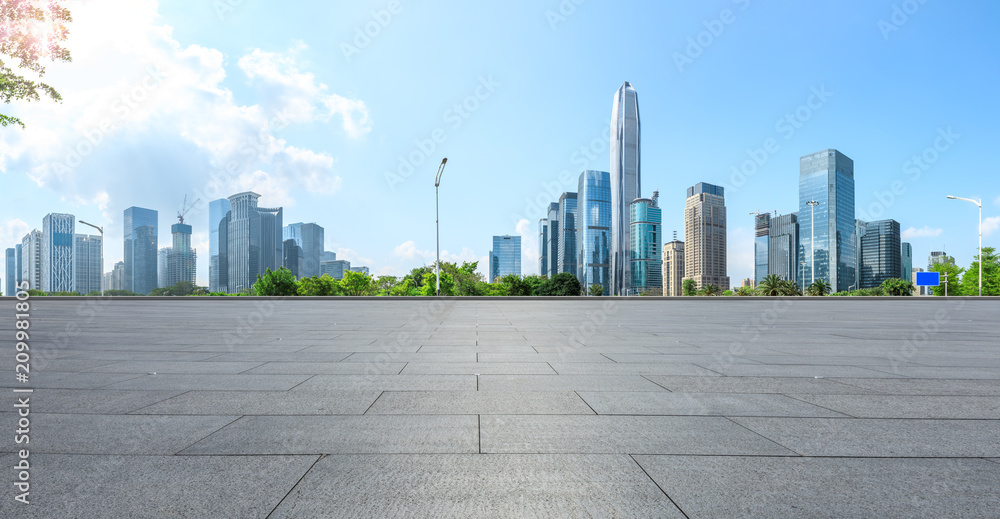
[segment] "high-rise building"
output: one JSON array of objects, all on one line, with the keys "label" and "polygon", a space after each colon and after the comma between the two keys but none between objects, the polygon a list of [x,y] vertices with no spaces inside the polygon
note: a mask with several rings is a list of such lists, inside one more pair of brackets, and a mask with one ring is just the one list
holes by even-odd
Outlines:
[{"label": "high-rise building", "polygon": [[915,288],[913,295],[922,296],[932,295],[932,293],[929,286],[917,286],[917,272],[924,272],[924,269],[919,267],[913,267],[911,271],[911,277],[907,279],[909,279]]},{"label": "high-rise building", "polygon": [[954,258],[948,255],[943,251],[932,251],[929,256],[928,262],[928,266],[927,270],[930,272],[935,264],[945,263],[949,263],[954,264],[955,262]]},{"label": "high-rise building", "polygon": [[[290,270],[293,275],[297,278],[308,277],[303,275],[304,271],[304,260],[302,247],[297,244],[295,239],[290,238],[283,241],[283,256],[282,265]],[[285,228],[287,232],[288,227]]]},{"label": "high-rise building", "polygon": [[75,291],[83,295],[93,292],[101,292],[103,269],[102,246],[102,237],[94,235],[76,234],[74,255],[75,267]]},{"label": "high-rise building", "polygon": [[168,249],[166,265],[166,286],[173,286],[181,282],[188,282],[194,285],[196,280],[197,251],[191,247],[192,228],[189,224],[178,223],[171,226],[172,240],[172,247]]},{"label": "high-rise building", "polygon": [[231,205],[229,199],[219,199],[209,203],[209,288],[211,292],[228,292],[228,215],[231,209]]},{"label": "high-rise building", "polygon": [[16,286],[20,289],[21,285],[23,281],[23,272],[22,265],[23,261],[22,250],[22,244],[19,243],[14,246],[15,252],[15,260],[16,264],[15,268],[16,282]]},{"label": "high-rise building", "polygon": [[722,289],[729,289],[730,280],[727,274],[727,225],[724,188],[706,183],[699,183],[687,190],[685,214],[685,279],[693,279],[699,290],[710,284]]},{"label": "high-rise building", "polygon": [[630,206],[630,244],[631,264],[629,270],[630,274],[629,278],[631,283],[624,295],[640,295],[650,292],[656,293],[662,291],[662,274],[661,231],[662,216],[661,210],[657,205],[658,193],[654,192],[653,199],[639,198],[634,200]]},{"label": "high-rise building", "polygon": [[493,247],[489,255],[489,271],[490,273],[488,281],[491,283],[497,279],[510,274],[521,276],[521,236],[502,235],[504,236],[493,236]]},{"label": "high-rise building", "polygon": [[859,288],[873,288],[878,286],[887,279],[901,278],[902,273],[901,258],[900,226],[897,221],[889,219],[867,223],[867,230],[862,239],[861,254],[862,258]]},{"label": "high-rise building", "polygon": [[334,261],[337,259],[336,252],[327,251],[323,251],[320,256],[321,262]]},{"label": "high-rise building", "polygon": [[17,267],[16,252],[16,248],[9,248],[5,250],[6,282],[6,287],[3,295],[12,296],[16,294],[18,286],[16,269]]},{"label": "high-rise building", "polygon": [[42,237],[41,231],[34,229],[23,237],[21,246],[22,248],[21,256],[22,260],[22,281],[29,281],[29,289],[37,290],[41,290],[41,259]]},{"label": "high-rise building", "polygon": [[318,276],[320,271],[321,254],[324,249],[324,228],[315,223],[300,223],[292,223],[284,227],[283,240],[294,239],[296,245],[301,248],[302,269],[298,277],[309,277]]},{"label": "high-rise building", "polygon": [[43,227],[41,235],[41,290],[48,292],[73,292],[76,288],[74,254],[75,215],[58,213],[49,213],[43,219]]},{"label": "high-rise building", "polygon": [[[854,163],[851,159],[833,148],[800,157],[799,212],[800,255],[805,261],[805,277],[801,286],[808,287],[815,279],[823,279],[830,284],[834,292],[848,290],[856,281],[857,252],[856,248]],[[816,202],[814,207],[808,202]]]},{"label": "high-rise building", "polygon": [[558,252],[558,269],[556,273],[570,273],[576,276],[577,272],[576,227],[577,193],[566,192],[561,195],[558,203],[560,224],[557,248]]},{"label": "high-rise building", "polygon": [[321,262],[321,275],[328,275],[338,280],[343,279],[345,271],[350,271],[351,267],[350,262],[346,260],[330,260]]},{"label": "high-rise building", "polygon": [[548,234],[548,256],[549,262],[548,275],[550,278],[556,274],[561,272],[559,268],[558,250],[560,230],[560,222],[559,205],[556,201],[549,204],[548,213],[548,218],[549,223]]},{"label": "high-rise building", "polygon": [[547,218],[539,219],[539,276],[548,276],[549,259],[548,256],[548,231],[549,222]]},{"label": "high-rise building", "polygon": [[610,137],[611,141],[611,158],[610,181],[612,235],[611,250],[611,272],[610,279],[612,295],[620,295],[630,286],[629,271],[631,264],[631,255],[629,249],[630,232],[629,227],[630,203],[641,196],[641,127],[636,90],[626,81],[616,92],[613,103]]},{"label": "high-rise building", "polygon": [[[798,213],[777,216],[769,220],[768,229],[768,257],[767,261],[768,267],[767,274],[779,275],[782,279],[794,282],[798,281],[801,275],[801,269],[799,255],[799,234]],[[755,278],[755,286],[760,281]]]},{"label": "high-rise building", "polygon": [[610,172],[587,170],[581,174],[579,181],[577,207],[577,215],[575,219],[577,250],[577,277],[588,294],[590,286],[597,284],[603,286],[603,295],[610,295],[610,269],[611,215]]},{"label": "high-rise building", "polygon": [[257,207],[260,223],[260,234],[261,274],[270,268],[273,272],[282,266],[283,250],[283,208],[263,208]]},{"label": "high-rise building", "polygon": [[148,295],[158,284],[158,213],[154,210],[137,207],[129,207],[124,212],[124,289],[142,295]]},{"label": "high-rise building", "polygon": [[907,242],[901,242],[901,279],[906,280],[910,280],[912,275],[913,268],[912,263],[912,245]]},{"label": "high-rise building", "polygon": [[370,275],[370,271],[369,267],[365,266],[358,266],[356,267],[352,266],[349,271],[359,273],[366,275]]},{"label": "high-rise building", "polygon": [[228,267],[228,292],[233,293],[249,290],[256,281],[258,275],[264,274],[267,269],[276,270],[280,267],[283,254],[282,208],[271,209],[258,207],[259,193],[245,192],[229,196],[230,208],[227,221],[227,245],[226,252]]},{"label": "high-rise building", "polygon": [[114,266],[112,271],[105,274],[105,290],[126,290],[124,286],[124,261],[119,261]]},{"label": "high-rise building", "polygon": [[684,276],[684,242],[677,240],[675,231],[673,240],[663,245],[662,266],[662,296],[683,296],[682,284]]},{"label": "high-rise building", "polygon": [[756,214],[755,221],[755,227],[754,250],[755,265],[754,274],[755,283],[760,283],[769,273],[769,229],[771,217],[769,213]]},{"label": "high-rise building", "polygon": [[868,222],[860,219],[855,218],[855,241],[854,239],[856,255],[855,253],[855,284],[854,288],[860,288],[862,261],[862,239],[868,229]]},{"label": "high-rise building", "polygon": [[169,286],[167,279],[168,257],[170,249],[169,247],[159,248],[157,255],[157,287],[164,288]]}]

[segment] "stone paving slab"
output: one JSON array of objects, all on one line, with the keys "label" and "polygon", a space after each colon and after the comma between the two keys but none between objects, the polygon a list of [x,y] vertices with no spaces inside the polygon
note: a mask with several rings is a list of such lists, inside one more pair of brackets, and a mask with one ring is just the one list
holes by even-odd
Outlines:
[{"label": "stone paving slab", "polygon": [[478,354],[478,362],[485,362],[554,362],[575,363],[579,362],[584,363],[612,363],[613,361],[605,355],[598,353],[577,353],[573,352],[563,353],[527,353],[523,354],[515,353],[496,353],[484,352]]},{"label": "stone paving slab", "polygon": [[288,390],[309,379],[311,375],[271,375],[225,374],[198,375],[161,373],[141,375],[104,386],[108,389],[167,390]]},{"label": "stone paving slab", "polygon": [[244,373],[266,375],[274,374],[347,375],[361,375],[370,374],[393,375],[399,374],[407,364],[403,362],[375,362],[365,363],[355,362],[351,363],[339,362],[271,362],[258,365]]},{"label": "stone paving slab", "polygon": [[749,377],[797,377],[812,378],[816,377],[831,378],[837,377],[842,378],[848,377],[857,378],[901,378],[901,375],[878,370],[875,366],[867,368],[843,365],[839,366],[815,365],[774,365],[720,364],[716,363],[700,365],[705,368],[726,376]]},{"label": "stone paving slab", "polygon": [[335,517],[436,518],[440,517],[527,518],[569,517],[674,518],[684,517],[630,457],[622,455],[332,455],[320,460],[275,511],[273,517]]},{"label": "stone paving slab", "polygon": [[605,392],[579,392],[580,397],[598,414],[602,415],[705,416],[756,416],[843,417],[847,415],[783,395],[765,394],[635,392]]},{"label": "stone paving slab", "polygon": [[[863,389],[872,394],[907,395],[941,395],[1000,396],[1000,383],[994,380],[965,380],[937,379],[863,379],[837,378],[837,382]],[[806,393],[811,391],[800,391]]]},{"label": "stone paving slab", "polygon": [[619,376],[611,375],[606,376],[596,375],[561,375],[483,375],[479,377],[479,389],[485,391],[640,391],[665,391],[665,389],[640,376],[634,375]]},{"label": "stone paving slab", "polygon": [[458,353],[436,353],[418,352],[414,353],[406,352],[385,352],[381,353],[361,352],[351,354],[342,360],[342,362],[362,363],[371,362],[400,362],[404,363],[413,362],[447,362],[464,363],[477,362],[477,353],[473,351],[467,351]]},{"label": "stone paving slab", "polygon": [[[126,414],[130,412],[183,393],[177,390],[169,391],[102,390],[98,389],[83,391],[75,389],[47,389],[30,394],[30,403],[38,410],[43,410],[48,413],[70,413],[112,415]],[[12,407],[2,407],[0,412],[16,412]]]},{"label": "stone paving slab", "polygon": [[371,390],[388,391],[445,390],[476,390],[478,377],[472,375],[390,375],[370,374],[372,375],[316,375],[295,388],[295,390],[314,391],[346,390],[351,391]]},{"label": "stone paving slab", "polygon": [[996,489],[1000,487],[1000,465],[992,466],[980,459],[780,458],[773,457],[661,456],[636,455],[635,459],[688,517],[817,517],[840,518],[898,517],[919,518],[962,517],[994,518],[1000,502]]},{"label": "stone paving slab", "polygon": [[174,361],[144,360],[138,361],[134,360],[114,363],[104,363],[97,367],[80,370],[82,371],[108,373],[126,373],[145,374],[152,372],[159,374],[236,374],[248,371],[255,367],[263,365],[259,362],[219,362],[207,360],[201,361]]},{"label": "stone paving slab", "polygon": [[609,365],[604,363],[577,363],[551,362],[552,368],[561,375],[664,375],[687,376],[719,376],[718,373],[694,364],[685,362],[669,363],[665,362],[645,363],[613,363]]},{"label": "stone paving slab", "polygon": [[388,391],[383,393],[366,414],[539,414],[546,415],[569,414],[594,414],[593,410],[574,392],[481,391],[410,391],[404,392]]},{"label": "stone paving slab", "polygon": [[405,375],[468,374],[506,374],[517,375],[526,374],[530,375],[549,374],[557,374],[547,362],[537,362],[533,363],[519,362],[510,363],[488,362],[459,363],[449,362],[426,363],[421,362],[409,362],[399,374]]},{"label": "stone paving slab", "polygon": [[1000,399],[989,396],[916,396],[894,395],[817,395],[789,394],[791,397],[808,402],[858,418],[904,418],[983,419],[1000,420]]},{"label": "stone paving slab", "polygon": [[400,453],[479,453],[479,419],[476,415],[366,416],[341,415],[337,416],[246,416],[179,453],[183,455],[249,455]]},{"label": "stone paving slab", "polygon": [[169,415],[329,415],[364,414],[381,393],[380,391],[302,391],[190,391],[135,410],[134,414]]},{"label": "stone paving slab", "polygon": [[840,383],[840,379],[823,379],[799,377],[793,378],[767,377],[726,377],[722,376],[710,377],[673,376],[649,375],[645,377],[673,392],[734,393],[754,394],[761,393],[790,393],[794,392],[816,394],[866,394],[874,391],[853,385]]}]

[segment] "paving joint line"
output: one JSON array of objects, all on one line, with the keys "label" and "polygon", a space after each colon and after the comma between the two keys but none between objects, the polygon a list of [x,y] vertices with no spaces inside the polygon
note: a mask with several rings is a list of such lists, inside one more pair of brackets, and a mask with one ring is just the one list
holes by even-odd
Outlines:
[{"label": "paving joint line", "polygon": [[275,506],[268,514],[265,519],[269,519],[294,490],[304,479],[307,474],[313,469],[318,462],[327,456],[326,454],[320,454],[313,462],[306,471],[304,471],[302,475],[291,487],[285,495],[278,502]]},{"label": "paving joint line", "polygon": [[689,519],[689,517],[683,510],[663,488],[646,470],[634,457],[635,456],[631,454],[627,454],[636,466],[638,466],[647,477],[675,507],[685,518]]}]

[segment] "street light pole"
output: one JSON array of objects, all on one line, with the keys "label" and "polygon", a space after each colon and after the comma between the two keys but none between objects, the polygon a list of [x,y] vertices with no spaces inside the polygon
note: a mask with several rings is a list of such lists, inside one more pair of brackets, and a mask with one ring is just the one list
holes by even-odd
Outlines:
[{"label": "street light pole", "polygon": [[947,198],[967,201],[976,204],[979,209],[979,287],[979,296],[982,297],[982,267],[984,259],[982,252],[982,198],[978,201],[972,199],[952,196],[948,195]]},{"label": "street light pole", "polygon": [[444,158],[439,166],[435,180],[436,215],[436,250],[437,256],[435,274],[436,272],[436,296],[440,296],[440,248],[439,225],[439,187],[441,178],[448,158]]},{"label": "street light pole", "polygon": [[104,258],[104,240],[103,228],[86,222],[79,219],[79,223],[92,227],[98,230],[101,236],[101,256],[100,260],[101,266],[100,265],[101,296],[104,297],[104,284],[103,280],[104,276],[103,268]]},{"label": "street light pole", "polygon": [[814,246],[815,244],[815,223],[814,216],[815,206],[819,205],[819,201],[811,200],[807,202],[811,209],[811,252],[810,256],[811,270],[811,282],[815,282],[815,260],[814,256],[815,250]]}]

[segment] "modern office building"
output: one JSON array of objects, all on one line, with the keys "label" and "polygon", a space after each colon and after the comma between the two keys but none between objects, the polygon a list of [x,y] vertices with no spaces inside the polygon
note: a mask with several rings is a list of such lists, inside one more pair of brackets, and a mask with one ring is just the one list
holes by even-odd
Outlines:
[{"label": "modern office building", "polygon": [[539,219],[539,276],[548,276],[549,263],[548,252],[548,232],[549,222],[547,218]]},{"label": "modern office building", "polygon": [[172,241],[172,247],[168,249],[166,265],[166,286],[173,286],[181,282],[190,282],[193,286],[196,282],[197,251],[191,247],[192,226],[181,223],[171,225]]},{"label": "modern office building", "polygon": [[104,274],[104,290],[124,290],[124,261],[119,261],[114,266],[112,271]]},{"label": "modern office building", "polygon": [[[797,282],[801,275],[801,268],[799,256],[799,228],[797,212],[769,218],[768,229],[768,257],[767,262],[768,266],[767,273],[777,275],[786,280]],[[755,286],[760,281],[755,276]]]},{"label": "modern office building", "polygon": [[70,214],[50,213],[43,218],[43,226],[41,234],[41,290],[48,292],[73,292],[76,288],[75,276],[76,268],[74,256],[75,216]]},{"label": "modern office building", "polygon": [[284,227],[283,234],[283,240],[292,239],[301,250],[302,266],[297,276],[302,277],[318,276],[320,271],[321,254],[324,249],[325,232],[324,228],[315,223],[300,223],[292,223]]},{"label": "modern office building", "polygon": [[678,240],[675,232],[672,241],[665,243],[663,247],[662,264],[662,295],[675,297],[683,295],[682,283],[684,278],[684,242]]},{"label": "modern office building", "polygon": [[336,254],[335,252],[327,251],[323,251],[320,256],[321,260],[321,262],[334,261],[337,259]]},{"label": "modern office building", "polygon": [[[312,276],[304,276],[304,260],[302,247],[297,244],[295,239],[288,238],[283,241],[283,255],[282,264],[285,268],[289,269],[296,278],[309,277]],[[288,227],[286,225],[286,237]]]},{"label": "modern office building", "polygon": [[685,279],[694,279],[697,288],[701,289],[710,284],[724,290],[730,288],[730,280],[727,274],[727,229],[726,210],[723,187],[705,183],[699,183],[687,189],[687,195],[685,213]]},{"label": "modern office building", "polygon": [[3,294],[9,296],[15,295],[18,289],[17,274],[17,269],[16,248],[8,248],[5,252],[5,271],[6,275],[5,280],[6,284],[5,289]]},{"label": "modern office building", "polygon": [[630,276],[630,285],[624,295],[641,295],[647,293],[659,294],[662,289],[662,276],[661,229],[662,217],[661,210],[657,205],[658,193],[654,192],[652,199],[641,198],[634,200],[630,206],[630,244],[631,264],[629,268]]},{"label": "modern office building", "polygon": [[603,295],[610,295],[610,267],[611,219],[610,172],[587,170],[581,174],[578,184],[577,214],[575,220],[576,233],[577,269],[576,276],[588,294],[589,287],[596,284],[603,286]]},{"label": "modern office building", "polygon": [[861,254],[862,260],[861,264],[859,288],[875,288],[887,279],[893,279],[902,277],[901,258],[900,225],[897,221],[889,219],[868,223],[866,232],[862,238]]},{"label": "modern office building", "polygon": [[[800,157],[799,210],[800,255],[805,261],[805,277],[801,285],[806,288],[816,279],[822,279],[828,282],[834,292],[848,290],[856,281],[857,250],[856,246],[854,165],[851,159],[833,148]],[[808,202],[817,202],[812,207]]]},{"label": "modern office building", "polygon": [[754,254],[755,262],[754,275],[755,283],[760,283],[769,273],[769,239],[770,213],[763,213],[755,215],[755,225]]},{"label": "modern office building", "polygon": [[906,280],[911,280],[913,270],[912,259],[913,258],[912,251],[912,245],[907,242],[901,242],[901,279]]},{"label": "modern office building", "polygon": [[162,288],[170,286],[167,281],[168,256],[170,248],[169,247],[159,248],[157,255],[157,287]]},{"label": "modern office building", "polygon": [[123,230],[124,234],[124,289],[142,295],[148,295],[158,284],[158,215],[157,211],[133,206],[128,208],[124,212]]},{"label": "modern office building", "polygon": [[620,295],[630,286],[629,271],[631,264],[631,255],[629,250],[630,232],[630,204],[641,195],[641,127],[636,90],[626,81],[615,94],[612,111],[610,135],[611,145],[610,193],[611,197],[612,244],[610,252],[611,256],[611,295]]},{"label": "modern office building", "polygon": [[22,243],[17,243],[14,248],[15,252],[15,260],[16,264],[15,268],[16,282],[16,286],[20,289],[21,285],[23,281],[23,272],[22,265],[23,261],[22,250]]},{"label": "modern office building", "polygon": [[41,258],[42,236],[41,231],[34,229],[23,237],[21,247],[22,281],[28,281],[29,285],[29,289],[37,290],[41,290]]},{"label": "modern office building", "polygon": [[856,254],[855,255],[855,270],[856,276],[854,288],[860,288],[862,261],[862,238],[867,233],[868,227],[868,222],[860,219],[855,218],[855,237],[854,241]]},{"label": "modern office building", "polygon": [[493,283],[499,278],[511,274],[521,276],[521,236],[502,235],[504,236],[493,236],[493,247],[489,254],[489,277],[488,282]]},{"label": "modern office building", "polygon": [[577,264],[576,229],[577,193],[566,192],[561,195],[558,203],[559,209],[560,226],[557,246],[558,260],[558,269],[556,273],[570,273],[577,276]]},{"label": "modern office building", "polygon": [[276,270],[280,267],[283,256],[283,247],[282,208],[258,208],[259,194],[252,192],[242,192],[229,197],[230,208],[226,224],[227,244],[225,252],[228,265],[228,292],[233,293],[249,290],[256,281],[258,275],[264,274],[267,269]]},{"label": "modern office building", "polygon": [[913,284],[915,288],[913,295],[918,296],[927,296],[932,295],[931,287],[923,286],[917,286],[917,273],[926,271],[922,268],[918,267],[913,267],[911,273],[911,277],[907,279],[909,279]]},{"label": "modern office building", "polygon": [[560,229],[560,224],[559,205],[557,201],[549,204],[548,213],[548,250],[547,252],[549,260],[548,276],[551,277],[560,272],[559,267],[558,252]]},{"label": "modern office building", "polygon": [[102,240],[101,236],[81,234],[76,234],[74,246],[75,276],[75,291],[83,295],[101,291],[103,273]]},{"label": "modern office building", "polygon": [[343,279],[345,271],[350,271],[351,267],[350,262],[346,260],[330,260],[330,261],[321,261],[321,275],[328,275],[338,280]]},{"label": "modern office building", "polygon": [[366,275],[370,275],[370,272],[369,267],[365,266],[358,266],[356,267],[352,266],[349,271],[359,273]]},{"label": "modern office building", "polygon": [[277,270],[282,266],[283,250],[283,208],[258,208],[257,209],[260,220],[260,230],[261,270],[262,274],[268,269]]},{"label": "modern office building", "polygon": [[209,203],[209,291],[214,292],[228,292],[228,215],[231,209],[231,205],[229,199],[219,199]]},{"label": "modern office building", "polygon": [[950,263],[954,264],[955,262],[954,258],[948,255],[943,251],[932,251],[929,256],[928,261],[928,266],[927,270],[930,272],[935,264],[944,263]]}]

